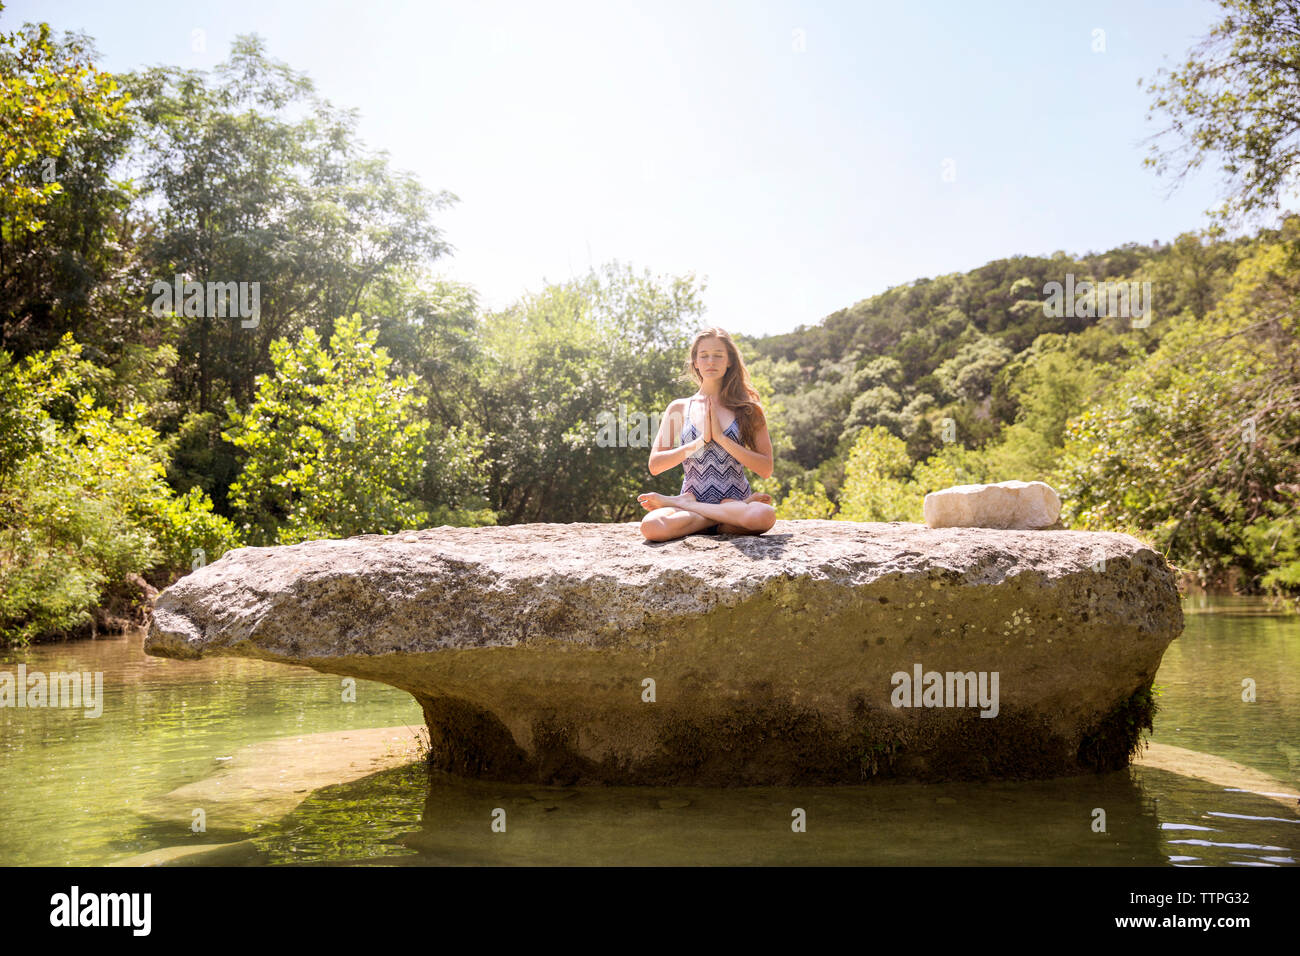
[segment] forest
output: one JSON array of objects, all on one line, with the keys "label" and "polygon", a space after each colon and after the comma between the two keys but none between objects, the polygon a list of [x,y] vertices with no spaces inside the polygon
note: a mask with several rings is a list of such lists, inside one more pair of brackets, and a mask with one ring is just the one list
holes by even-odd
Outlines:
[{"label": "forest", "polygon": [[[273,58],[257,35],[242,35],[211,72],[161,66],[119,75],[102,71],[92,38],[30,23],[0,34],[0,645],[90,634],[142,618],[155,591],[233,548],[435,526],[640,520],[639,491],[674,492],[681,473],[648,474],[649,440],[603,441],[609,416],[654,415],[694,389],[685,354],[693,330],[717,323],[734,334],[763,400],[775,453],[775,474],[752,485],[774,496],[778,518],[919,522],[924,494],[960,483],[1042,479],[1061,493],[1064,527],[1133,533],[1201,583],[1300,604],[1300,214],[1232,231],[1225,217],[1254,213],[1297,166],[1293,133],[1300,125],[1300,46],[1284,46],[1276,70],[1233,73],[1279,121],[1264,127],[1233,101],[1198,95],[1198,71],[1177,71],[1152,89],[1156,106],[1249,174],[1222,215],[1197,232],[1096,252],[1019,256],[890,288],[780,336],[744,336],[745,316],[705,315],[704,284],[695,274],[661,277],[618,260],[527,294],[500,311],[481,309],[474,289],[438,275],[454,251],[438,220],[459,198],[420,183],[358,137],[356,113],[322,99],[309,77]],[[1217,56],[1247,56],[1277,40],[1266,5],[1238,3],[1256,16],[1226,27]]]}]

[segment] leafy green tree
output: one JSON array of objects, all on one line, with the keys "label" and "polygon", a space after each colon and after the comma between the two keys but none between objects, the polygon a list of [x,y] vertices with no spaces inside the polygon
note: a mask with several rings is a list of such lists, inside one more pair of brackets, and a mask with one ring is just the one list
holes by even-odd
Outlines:
[{"label": "leafy green tree", "polygon": [[327,349],[313,328],[304,329],[296,344],[281,339],[271,344],[272,373],[258,377],[253,404],[243,413],[229,400],[226,438],[243,453],[242,470],[230,489],[230,501],[249,541],[260,544],[289,544],[315,538],[345,537],[362,533],[388,533],[421,526],[430,517],[418,499],[429,436],[416,376],[389,377],[390,356],[375,345],[378,330],[362,331],[360,315],[338,319]]},{"label": "leafy green tree", "polygon": [[97,55],[89,38],[75,34],[56,40],[47,24],[27,25],[19,32],[0,34],[0,346],[20,356],[54,348],[64,332],[73,332],[81,341],[96,342],[110,360],[120,353],[124,326],[142,311],[130,299],[131,228],[125,213],[131,198],[129,184],[110,175],[125,153],[133,131],[125,108],[128,99],[111,76],[92,65]]},{"label": "leafy green tree", "polygon": [[165,481],[158,434],[143,421],[147,409],[139,402],[109,406],[97,402],[97,390],[111,375],[81,356],[81,346],[68,335],[53,352],[35,354],[16,364],[9,353],[0,351],[0,642],[23,643],[40,636],[73,633],[92,621],[92,612],[110,591],[145,573],[163,585],[191,568],[195,554],[217,554],[238,542],[231,523],[211,512],[211,503],[197,488],[178,498]]},{"label": "leafy green tree", "polygon": [[133,97],[132,109],[145,133],[137,152],[149,198],[159,205],[155,225],[141,251],[147,273],[153,280],[171,283],[178,274],[200,282],[258,283],[258,315],[253,316],[183,315],[176,381],[178,398],[201,413],[219,407],[227,396],[248,403],[256,375],[269,371],[271,341],[296,337],[309,324],[328,339],[335,316],[353,313],[370,285],[385,274],[435,259],[449,250],[432,220],[434,211],[456,201],[454,194],[427,192],[412,176],[391,171],[385,153],[368,153],[356,138],[356,112],[338,109],[317,95],[311,79],[268,57],[262,39],[251,35],[236,38],[229,58],[211,73],[162,66],[122,76]]},{"label": "leafy green tree", "polygon": [[96,69],[77,46],[61,48],[51,38],[50,25],[43,23],[0,35],[0,137],[0,221],[10,242],[22,231],[39,231],[44,225],[40,212],[62,189],[56,177],[43,174],[55,168],[67,149],[75,145],[82,129],[75,123],[77,102],[88,102],[106,114],[118,113],[125,102],[113,93],[117,87],[112,77]]},{"label": "leafy green tree", "polygon": [[[856,356],[850,355],[838,361],[822,360],[812,380],[797,393],[781,397],[784,414],[784,426],[791,441],[790,458],[801,469],[812,469],[820,462],[836,454],[853,441],[857,431],[846,430],[846,422],[852,421],[854,399],[857,395],[855,376],[857,361]],[[865,421],[866,411],[860,410]]]},{"label": "leafy green tree", "polygon": [[472,450],[464,440],[465,429],[455,427],[474,420],[478,406],[474,370],[480,360],[481,346],[477,294],[469,285],[431,277],[427,269],[393,270],[376,280],[362,298],[361,311],[379,333],[377,342],[393,359],[392,374],[418,376],[425,401],[425,416],[430,424],[430,446],[421,486],[421,498],[433,514],[456,514],[439,523],[458,524],[491,524],[496,518],[488,503],[485,478],[466,478],[480,472],[481,462],[464,457]]},{"label": "leafy green tree", "polygon": [[1214,241],[1211,229],[1201,233],[1184,233],[1179,235],[1163,255],[1153,259],[1145,268],[1143,277],[1151,281],[1156,308],[1160,315],[1173,316],[1187,311],[1199,320],[1203,320],[1229,286],[1236,264],[1247,251],[1236,243]]},{"label": "leafy green tree", "polygon": [[1295,240],[1300,233],[1300,219],[1291,218],[1282,242],[1264,243],[1238,266],[1231,288],[1207,322],[1198,322],[1188,314],[1174,320],[1155,351],[1107,390],[1106,400],[1089,408],[1068,424],[1062,462],[1062,494],[1067,518],[1089,528],[1147,531],[1172,559],[1212,579],[1234,564],[1244,567],[1257,586],[1266,575],[1273,585],[1289,583],[1298,554],[1288,553],[1300,490],[1300,349],[1295,306],[1300,299],[1300,257]]},{"label": "leafy green tree", "polygon": [[776,515],[779,520],[806,519],[829,519],[834,515],[836,506],[830,499],[823,484],[814,480],[810,491],[799,487],[792,488],[775,506]]},{"label": "leafy green tree", "polygon": [[1002,479],[989,474],[980,454],[954,442],[942,445],[936,453],[917,463],[912,470],[909,489],[909,500],[913,503],[912,520],[919,522],[923,520],[923,498],[928,494],[958,485],[995,482]]},{"label": "leafy green tree", "polygon": [[1032,346],[1005,367],[1004,373],[1009,382],[1006,390],[1018,409],[1016,420],[1001,431],[995,440],[988,443],[979,457],[988,473],[998,476],[992,480],[1055,481],[1054,470],[1062,450],[1068,422],[1086,409],[1106,382],[1113,377],[1107,366],[1091,362],[1073,347],[1075,336],[1043,335]]},{"label": "leafy green tree", "polygon": [[992,337],[977,335],[959,348],[955,356],[942,364],[936,369],[935,374],[948,397],[969,402],[977,402],[991,393],[994,375],[1012,358],[1012,351]]},{"label": "leafy green tree", "polygon": [[905,441],[891,434],[882,426],[874,426],[859,433],[846,464],[845,483],[840,496],[838,517],[843,520],[862,521],[905,521],[917,511],[910,499],[908,484],[913,464],[907,454]]},{"label": "leafy green tree", "polygon": [[854,433],[863,426],[883,425],[892,432],[901,433],[904,427],[904,417],[901,413],[902,397],[896,390],[886,385],[877,385],[857,395],[853,400],[846,423],[846,433]]},{"label": "leafy green tree", "polygon": [[907,445],[880,425],[860,432],[850,455],[836,517],[842,520],[923,522],[923,503],[926,494],[957,485],[981,481],[978,462],[958,443],[947,444],[925,461],[913,464],[907,453]]},{"label": "leafy green tree", "polygon": [[684,364],[691,328],[702,314],[695,276],[655,277],[615,262],[572,281],[551,285],[484,319],[481,356],[477,364],[474,419],[488,437],[485,453],[489,463],[489,498],[502,523],[637,520],[643,512],[635,495],[651,489],[666,490],[667,478],[649,476],[647,464],[659,417],[670,401],[696,387],[685,377]]},{"label": "leafy green tree", "polygon": [[880,356],[865,363],[855,374],[854,386],[863,390],[884,386],[895,390],[903,384],[903,368],[898,360],[889,356]]},{"label": "leafy green tree", "polygon": [[[1207,211],[1221,222],[1241,219],[1267,209],[1279,209],[1283,195],[1296,185],[1295,171],[1300,165],[1300,5],[1290,0],[1219,0],[1225,18],[1191,51],[1182,69],[1158,71],[1146,91],[1154,95],[1148,120],[1158,111],[1166,116],[1169,124],[1156,134],[1145,163],[1161,174],[1176,170],[1175,186],[1210,156],[1220,158],[1228,194],[1221,208]],[[1176,144],[1162,149],[1159,142],[1173,138]]]}]

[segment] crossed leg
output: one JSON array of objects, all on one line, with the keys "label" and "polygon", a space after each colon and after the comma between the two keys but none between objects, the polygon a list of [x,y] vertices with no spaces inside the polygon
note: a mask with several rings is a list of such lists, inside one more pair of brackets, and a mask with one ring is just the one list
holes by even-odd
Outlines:
[{"label": "crossed leg", "polygon": [[677,496],[666,496],[651,492],[637,496],[640,502],[649,512],[641,522],[641,531],[648,540],[663,541],[684,536],[716,524],[719,533],[734,534],[760,534],[771,528],[775,521],[775,514],[770,495],[763,493],[752,494],[743,501],[725,499],[719,504],[698,502],[690,492]]},{"label": "crossed leg", "polygon": [[650,541],[664,541],[676,539],[708,528],[718,523],[699,514],[669,506],[664,506],[652,509],[641,521],[640,529],[644,537]]},{"label": "crossed leg", "polygon": [[[718,533],[733,534],[760,534],[771,528],[775,521],[775,510],[771,503],[772,497],[765,493],[753,493],[742,502],[746,504],[753,502],[758,502],[764,505],[767,510],[757,512],[757,516],[752,523],[738,524],[719,522],[717,529]],[[738,499],[724,498],[721,503],[734,502]]]}]

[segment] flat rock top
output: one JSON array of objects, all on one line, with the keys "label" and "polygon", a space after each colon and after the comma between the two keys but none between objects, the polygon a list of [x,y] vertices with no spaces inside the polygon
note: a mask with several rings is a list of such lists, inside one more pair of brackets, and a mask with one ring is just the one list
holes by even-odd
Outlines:
[{"label": "flat rock top", "polygon": [[639,532],[637,523],[528,524],[479,528],[442,527],[390,536],[366,535],[327,544],[387,542],[386,547],[432,546],[445,555],[496,566],[545,566],[557,571],[608,571],[626,575],[629,583],[659,576],[667,568],[723,582],[799,574],[848,572],[856,585],[886,574],[943,567],[963,573],[980,567],[996,578],[1014,569],[1077,571],[1092,564],[1099,557],[1127,556],[1152,549],[1129,535],[1105,532],[1020,530],[961,527],[935,528],[907,522],[869,523],[835,520],[780,520],[764,535],[693,535],[666,542],[647,542]]},{"label": "flat rock top", "polygon": [[[673,571],[720,586],[746,585],[758,589],[767,578],[809,575],[857,586],[890,574],[923,572],[940,567],[964,575],[969,583],[997,584],[1008,575],[1034,569],[1050,577],[1085,570],[1100,558],[1130,557],[1153,549],[1128,535],[1105,532],[940,528],[905,522],[879,523],[821,520],[782,520],[763,535],[693,535],[666,542],[646,542],[635,523],[539,523],[471,528],[448,526],[394,534],[311,541],[288,547],[246,548],[229,554],[226,560],[257,566],[266,587],[274,588],[276,574],[301,575],[315,570],[380,572],[386,567],[416,569],[427,559],[477,566],[500,574],[532,577],[613,576],[626,585],[650,585]],[[206,576],[220,567],[220,562],[197,573]]]},{"label": "flat rock top", "polygon": [[762,535],[691,535],[671,541],[645,541],[635,523],[514,524],[480,528],[441,527],[386,535],[361,535],[340,540],[310,541],[284,548],[246,548],[239,552],[251,559],[274,553],[294,564],[333,561],[354,555],[382,562],[434,552],[447,558],[504,568],[548,568],[553,572],[613,571],[634,581],[638,575],[657,576],[667,567],[695,574],[750,579],[757,576],[801,574],[828,566],[876,570],[876,575],[938,565],[961,571],[990,559],[1008,569],[1015,566],[1077,571],[1102,557],[1110,558],[1153,550],[1133,537],[1111,532],[1067,531],[1010,531],[1000,528],[928,528],[925,524],[783,520]]},{"label": "flat rock top", "polygon": [[[1045,584],[1093,573],[1103,558],[1117,580],[1140,571],[1145,577],[1168,577],[1165,590],[1174,595],[1173,574],[1162,556],[1131,536],[1101,532],[933,528],[911,523],[864,523],[822,520],[786,520],[762,535],[693,535],[667,542],[646,542],[635,523],[530,524],[471,528],[445,526],[417,531],[312,541],[290,546],[239,549],[179,580],[158,598],[145,650],[163,656],[187,656],[246,640],[295,647],[330,629],[368,638],[367,647],[409,646],[454,623],[492,643],[521,641],[527,633],[587,634],[642,626],[650,616],[666,619],[739,604],[777,582],[800,580],[849,593],[874,582],[919,577],[967,587],[987,588],[1028,572]],[[376,642],[376,631],[407,635]]]}]

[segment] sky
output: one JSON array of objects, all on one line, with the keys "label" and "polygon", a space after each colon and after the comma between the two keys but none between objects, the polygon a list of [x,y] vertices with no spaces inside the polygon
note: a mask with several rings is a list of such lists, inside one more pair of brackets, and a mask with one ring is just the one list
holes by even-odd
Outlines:
[{"label": "sky", "polygon": [[360,111],[359,135],[432,190],[459,198],[435,220],[454,252],[436,263],[436,274],[474,285],[483,307],[494,309],[615,260],[659,277],[694,275],[704,286],[705,322],[752,336],[791,331],[897,284],[974,268],[1006,256],[1098,252],[1130,242],[1166,241],[1204,227],[1223,190],[1214,162],[1178,187],[1141,164],[1161,117],[1149,121],[1146,85],[1160,67],[1174,68],[1222,16],[1214,2],[960,2],[654,2],[366,2],[126,0],[10,0],[0,15],[0,29],[35,20],[93,36],[105,70],[121,71],[161,64],[208,70],[225,58],[236,35],[259,33],[272,56],[307,74],[331,103]]}]

